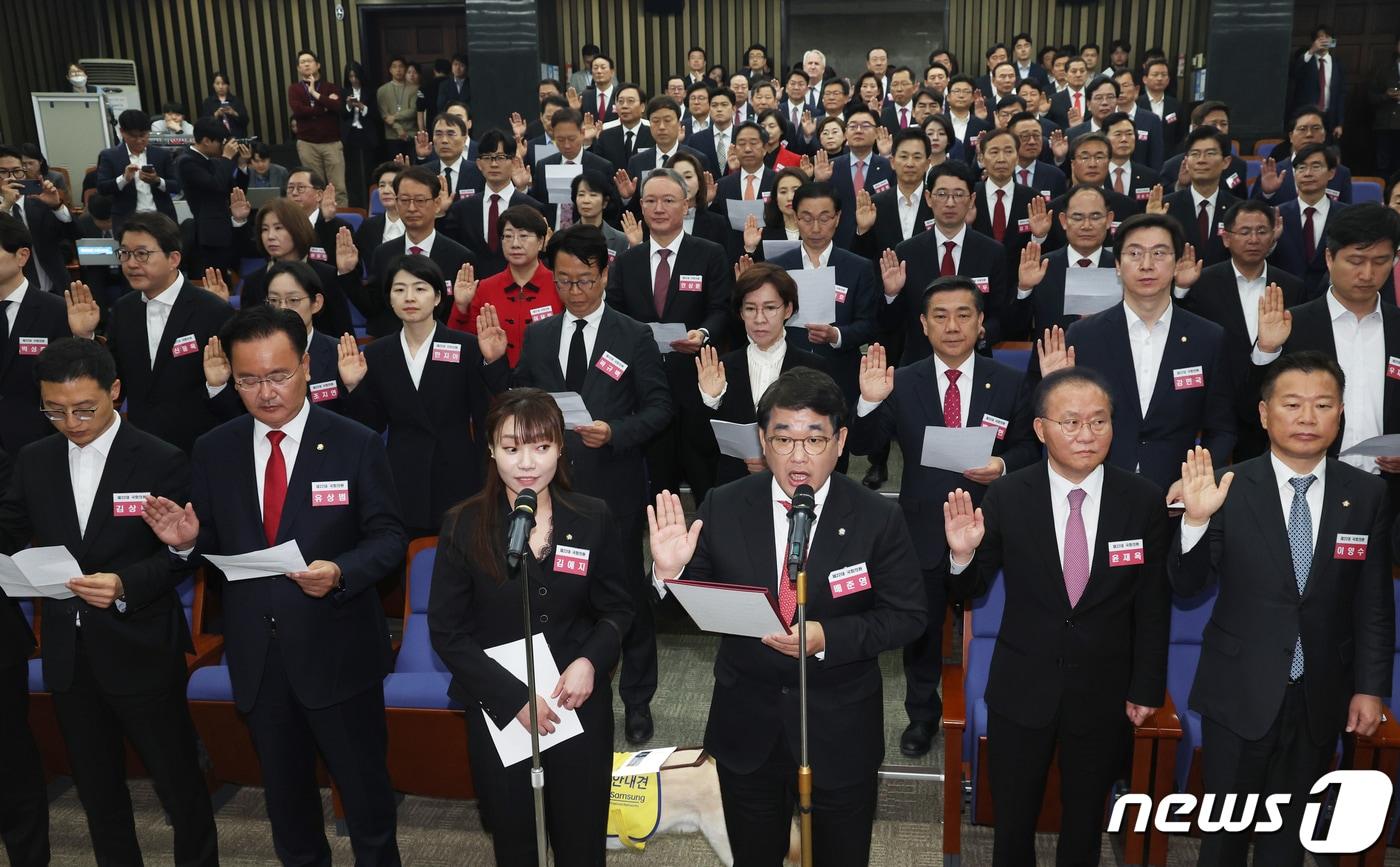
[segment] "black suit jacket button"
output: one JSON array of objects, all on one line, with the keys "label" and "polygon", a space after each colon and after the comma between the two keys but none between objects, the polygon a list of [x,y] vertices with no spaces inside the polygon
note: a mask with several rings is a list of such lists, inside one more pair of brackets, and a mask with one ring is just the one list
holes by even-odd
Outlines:
[{"label": "black suit jacket button", "polygon": [[542,586],[538,588],[538,594],[541,596],[546,596],[548,592],[548,588]]},{"label": "black suit jacket button", "polygon": [[541,614],[539,618],[539,623],[549,623],[549,616],[546,614]]}]

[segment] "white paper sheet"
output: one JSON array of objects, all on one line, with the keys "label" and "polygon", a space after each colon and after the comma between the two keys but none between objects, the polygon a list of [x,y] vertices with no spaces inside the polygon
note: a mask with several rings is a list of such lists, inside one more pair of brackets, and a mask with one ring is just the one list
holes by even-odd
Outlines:
[{"label": "white paper sheet", "polygon": [[275,547],[236,555],[203,555],[205,559],[220,570],[230,582],[306,571],[307,564],[296,540],[290,540]]},{"label": "white paper sheet", "polygon": [[1114,268],[1085,268],[1071,267],[1066,273],[1064,311],[1065,315],[1090,315],[1109,308],[1122,301],[1122,287]]},{"label": "white paper sheet", "polygon": [[545,184],[549,204],[568,204],[572,202],[571,188],[573,178],[581,174],[583,167],[580,163],[572,165],[550,165],[545,167]]},{"label": "white paper sheet", "polygon": [[704,631],[758,638],[775,633],[790,633],[789,629],[782,623],[769,593],[750,586],[726,586],[680,580],[664,581],[667,589],[675,595],[695,623]]},{"label": "white paper sheet", "polygon": [[922,466],[960,473],[985,466],[989,461],[996,438],[997,428],[988,426],[952,428],[937,426],[926,426],[920,461]]},{"label": "white paper sheet", "polygon": [[559,152],[557,146],[551,143],[540,143],[535,146],[534,151],[534,160],[537,164]]},{"label": "white paper sheet", "polygon": [[549,393],[564,415],[564,428],[569,431],[578,427],[592,424],[593,420],[580,395],[574,392]]},{"label": "white paper sheet", "polygon": [[836,317],[836,270],[832,267],[817,269],[793,269],[788,272],[796,283],[799,291],[799,309],[786,324],[793,327],[804,327],[808,324],[832,324]]},{"label": "white paper sheet", "polygon": [[746,200],[728,200],[725,204],[731,228],[736,231],[743,232],[748,215],[752,215],[756,217],[759,228],[765,227],[764,207],[766,203],[762,199]]},{"label": "white paper sheet", "polygon": [[626,756],[611,775],[617,777],[658,773],[669,757],[676,751],[677,747],[663,747],[643,750],[626,754]]},{"label": "white paper sheet", "polygon": [[670,344],[674,341],[684,339],[688,332],[685,323],[665,323],[655,322],[648,323],[659,351],[663,354],[669,353],[674,351]]},{"label": "white paper sheet", "polygon": [[[584,732],[576,711],[560,708],[554,699],[548,698],[561,676],[543,633],[533,635],[536,687],[538,693],[546,698],[548,705],[560,719],[553,733],[540,735],[540,751],[544,751]],[[482,711],[495,746],[503,766],[508,767],[530,758],[532,754],[531,736],[527,728],[514,718],[502,729],[497,729],[495,723]],[[505,668],[522,683],[528,682],[524,638],[517,641],[485,649],[485,653]]]},{"label": "white paper sheet", "polygon": [[63,545],[22,550],[11,557],[0,555],[0,591],[12,598],[40,597],[58,599],[72,598],[75,594],[65,586],[67,582],[82,575],[82,569],[68,550]]},{"label": "white paper sheet", "polygon": [[1340,456],[1348,456],[1389,457],[1400,456],[1400,434],[1391,434],[1389,435],[1381,435],[1364,440],[1340,452]]},{"label": "white paper sheet", "polygon": [[712,419],[711,424],[720,453],[743,460],[759,458],[762,454],[758,436],[758,427],[756,423],[744,424]]},{"label": "white paper sheet", "polygon": [[800,240],[765,240],[761,242],[764,259],[771,262],[775,258],[800,247]]}]

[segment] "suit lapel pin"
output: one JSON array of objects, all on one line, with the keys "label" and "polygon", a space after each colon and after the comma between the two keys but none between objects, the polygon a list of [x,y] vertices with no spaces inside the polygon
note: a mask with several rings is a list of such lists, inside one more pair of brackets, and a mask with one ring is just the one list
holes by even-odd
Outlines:
[{"label": "suit lapel pin", "polygon": [[985,384],[984,382],[984,388],[987,389],[991,389],[992,386],[990,382],[986,382]]},{"label": "suit lapel pin", "polygon": [[316,450],[319,451],[324,451],[324,443],[317,443]]},{"label": "suit lapel pin", "polygon": [[1343,500],[1341,504],[1343,508],[1348,508],[1350,505],[1350,501],[1348,500]]},{"label": "suit lapel pin", "polygon": [[839,528],[838,529],[838,536],[842,536],[846,535],[846,529],[843,527]]},{"label": "suit lapel pin", "polygon": [[1188,339],[1186,335],[1182,335],[1180,339],[1181,344],[1182,343],[1188,343]]},{"label": "suit lapel pin", "polygon": [[568,541],[572,541],[573,537],[571,533],[566,533],[565,536],[565,540]]}]

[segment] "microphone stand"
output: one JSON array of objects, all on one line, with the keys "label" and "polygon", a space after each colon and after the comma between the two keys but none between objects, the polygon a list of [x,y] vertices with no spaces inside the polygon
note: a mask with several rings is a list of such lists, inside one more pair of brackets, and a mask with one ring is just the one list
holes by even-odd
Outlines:
[{"label": "microphone stand", "polygon": [[531,605],[526,560],[523,556],[513,568],[521,589],[521,602],[525,628],[525,647],[531,744],[532,753],[530,779],[533,796],[536,842],[539,867],[547,867],[547,842],[543,796],[544,776],[540,756],[540,737],[538,727],[537,691],[533,642]]},{"label": "microphone stand", "polygon": [[813,780],[808,753],[808,704],[806,636],[807,575],[805,565],[797,571],[796,587],[797,617],[799,644],[799,705],[800,761],[797,782],[799,809],[801,866],[812,867],[813,862],[812,837],[812,802]]}]

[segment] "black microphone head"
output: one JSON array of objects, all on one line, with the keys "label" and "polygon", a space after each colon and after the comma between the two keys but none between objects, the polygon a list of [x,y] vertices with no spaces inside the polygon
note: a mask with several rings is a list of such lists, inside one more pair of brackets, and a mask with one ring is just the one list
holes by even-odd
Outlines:
[{"label": "black microphone head", "polygon": [[815,497],[813,488],[810,485],[804,484],[797,487],[794,491],[791,499],[793,512],[801,510],[811,512],[815,511]]},{"label": "black microphone head", "polygon": [[517,495],[513,506],[514,511],[523,511],[532,514],[536,511],[537,505],[537,494],[531,489],[527,488],[521,490]]}]

